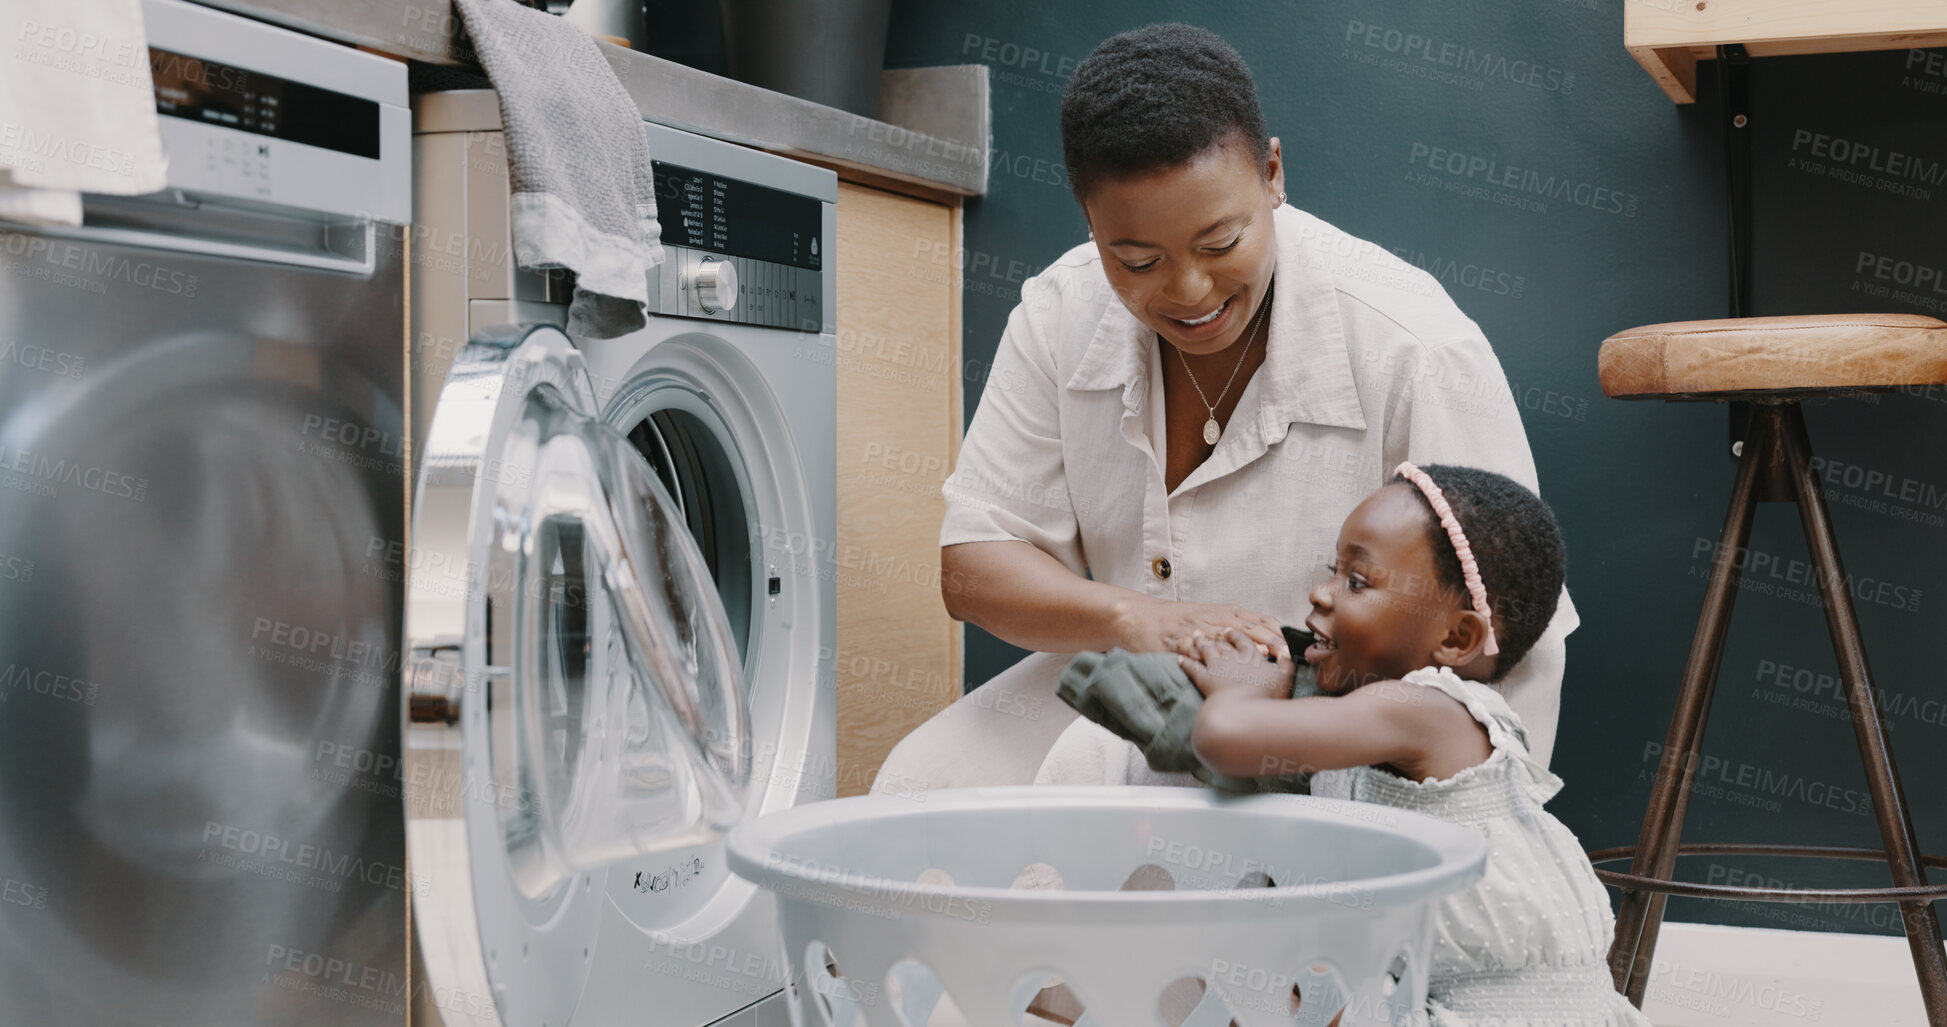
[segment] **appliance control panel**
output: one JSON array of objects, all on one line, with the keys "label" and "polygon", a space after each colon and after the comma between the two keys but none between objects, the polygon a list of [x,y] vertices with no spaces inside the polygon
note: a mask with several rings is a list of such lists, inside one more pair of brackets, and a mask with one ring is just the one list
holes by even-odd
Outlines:
[{"label": "appliance control panel", "polygon": [[824,325],[825,254],[822,250],[826,204],[818,199],[656,159],[653,163],[660,237],[667,258],[659,268],[661,290],[656,313],[819,333]]},{"label": "appliance control panel", "polygon": [[233,195],[261,198],[268,201],[273,199],[271,145],[268,141],[253,141],[228,133],[202,133],[201,161],[196,161],[194,153],[184,154],[172,152],[172,160],[184,160],[193,166],[195,174],[207,187]]},{"label": "appliance control panel", "polygon": [[178,0],[144,0],[151,78],[162,141],[169,160],[168,183],[173,189],[400,224],[410,222],[410,123],[405,66],[355,49]]}]

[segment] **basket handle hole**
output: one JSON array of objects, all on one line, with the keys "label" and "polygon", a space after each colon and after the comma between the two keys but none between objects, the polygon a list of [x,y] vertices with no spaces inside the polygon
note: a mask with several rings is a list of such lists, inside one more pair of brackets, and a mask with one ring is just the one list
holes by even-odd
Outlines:
[{"label": "basket handle hole", "polygon": [[950,998],[944,997],[944,985],[935,971],[923,961],[909,956],[896,961],[887,971],[885,990],[889,1005],[903,1027],[932,1027],[964,1022],[964,1018],[956,1019],[957,1013]]},{"label": "basket handle hole", "polygon": [[1335,966],[1327,962],[1318,962],[1302,968],[1292,975],[1288,988],[1283,981],[1277,982],[1278,997],[1288,997],[1297,1023],[1306,1027],[1336,1027],[1347,1002],[1349,992]]},{"label": "basket handle hole", "polygon": [[1388,1017],[1404,1016],[1419,1006],[1414,999],[1425,991],[1417,961],[1408,953],[1401,952],[1394,957],[1385,972],[1379,975],[1372,993],[1377,996],[1377,1007]]},{"label": "basket handle hole", "polygon": [[1396,955],[1386,972],[1381,984],[1382,993],[1390,998],[1400,986],[1408,970],[1407,960],[1404,955]]},{"label": "basket handle hole", "polygon": [[863,1007],[874,1005],[878,1001],[880,985],[867,981],[858,981],[845,976],[831,948],[820,940],[814,940],[807,945],[805,963],[805,979],[814,997],[813,1005],[817,1008],[825,1027],[849,1026],[864,1023]]},{"label": "basket handle hole", "polygon": [[1068,978],[1056,970],[1044,968],[1029,973],[1016,980],[1011,993],[1016,1024],[1022,1027],[1047,1027],[1051,1024],[1079,1027],[1105,1027],[1089,1010],[1090,1003],[1066,982]]},{"label": "basket handle hole", "polygon": [[1237,1027],[1229,1007],[1204,978],[1197,976],[1185,976],[1171,982],[1162,989],[1157,999],[1157,1012],[1168,1027]]}]

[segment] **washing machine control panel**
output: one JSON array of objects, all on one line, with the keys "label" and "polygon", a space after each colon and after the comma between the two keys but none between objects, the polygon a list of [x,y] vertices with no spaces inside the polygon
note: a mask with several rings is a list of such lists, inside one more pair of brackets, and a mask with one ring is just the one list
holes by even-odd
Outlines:
[{"label": "washing machine control panel", "polygon": [[177,0],[144,0],[149,67],[159,131],[168,160],[168,187],[204,197],[234,198],[335,215],[404,224],[411,220],[410,117],[405,69],[399,63],[234,15]]},{"label": "washing machine control panel", "polygon": [[656,313],[818,333],[824,325],[824,205],[819,199],[662,161],[653,161],[661,239],[665,254]]}]

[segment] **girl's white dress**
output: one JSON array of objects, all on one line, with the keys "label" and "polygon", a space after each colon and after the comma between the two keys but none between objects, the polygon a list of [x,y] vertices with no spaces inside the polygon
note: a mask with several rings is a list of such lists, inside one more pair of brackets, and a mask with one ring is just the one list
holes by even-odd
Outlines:
[{"label": "girl's white dress", "polygon": [[1486,730],[1494,750],[1486,761],[1443,780],[1411,781],[1371,766],[1317,773],[1313,780],[1313,794],[1404,808],[1468,826],[1486,837],[1488,853],[1485,876],[1476,886],[1444,899],[1438,907],[1429,973],[1429,1014],[1432,1027],[1558,1027],[1565,1025],[1651,1026],[1650,1021],[1614,989],[1606,959],[1615,928],[1608,899],[1574,834],[1542,807],[1563,783],[1530,755],[1521,723],[1500,694],[1484,684],[1463,680],[1447,668],[1426,668],[1409,673],[1404,680],[1458,699]]}]

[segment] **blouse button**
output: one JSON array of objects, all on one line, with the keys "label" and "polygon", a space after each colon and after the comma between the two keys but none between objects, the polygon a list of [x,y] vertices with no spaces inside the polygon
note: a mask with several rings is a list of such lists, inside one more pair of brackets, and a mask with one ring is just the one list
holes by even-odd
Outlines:
[{"label": "blouse button", "polygon": [[1169,579],[1172,573],[1170,561],[1166,558],[1159,557],[1152,560],[1152,572],[1160,579]]}]

